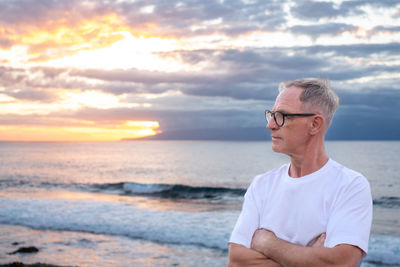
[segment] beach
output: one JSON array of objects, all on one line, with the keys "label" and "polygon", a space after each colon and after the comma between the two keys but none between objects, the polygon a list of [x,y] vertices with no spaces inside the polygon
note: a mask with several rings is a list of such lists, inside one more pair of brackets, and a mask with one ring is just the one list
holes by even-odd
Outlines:
[{"label": "beach", "polygon": [[[245,191],[254,176],[287,162],[287,157],[271,152],[270,142],[163,141],[134,141],[107,143],[0,143],[0,266],[15,263],[32,264],[39,263],[60,266],[227,266],[227,242],[240,211]],[[400,152],[400,142],[327,142],[328,154],[337,161],[364,174],[370,182],[374,201],[374,216],[368,254],[361,266],[400,266],[400,187],[395,160]],[[27,253],[12,253],[23,247],[35,247],[39,251]]]}]

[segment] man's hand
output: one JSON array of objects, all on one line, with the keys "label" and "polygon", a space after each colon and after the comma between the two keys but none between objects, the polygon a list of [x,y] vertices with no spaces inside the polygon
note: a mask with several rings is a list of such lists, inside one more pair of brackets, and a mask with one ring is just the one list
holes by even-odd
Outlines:
[{"label": "man's hand", "polygon": [[273,246],[273,244],[277,239],[276,235],[272,232],[268,230],[264,229],[259,229],[254,232],[251,244],[252,249],[257,251],[267,256],[268,252],[269,251],[267,251],[269,247]]},{"label": "man's hand", "polygon": [[278,238],[273,232],[263,229],[259,229],[254,234],[251,244],[251,248],[262,254],[283,266],[305,266],[309,267],[314,266],[358,266],[360,260],[362,256],[362,251],[358,247],[346,244],[341,244],[331,248],[324,247],[324,245],[326,234],[324,233],[318,236],[309,242],[307,246],[296,245]]},{"label": "man's hand", "polygon": [[269,259],[262,254],[256,251],[240,245],[233,243],[229,243],[228,267],[238,267],[247,266],[258,267],[256,266],[265,267],[281,267],[281,265],[270,259]]},{"label": "man's hand", "polygon": [[[269,252],[265,251],[270,246],[272,246],[273,242],[278,240],[277,239],[276,235],[272,232],[268,230],[264,229],[260,229],[256,230],[253,236],[251,244],[251,248],[265,255]],[[321,233],[323,234],[318,235],[307,244],[307,247],[324,247],[324,245],[326,237],[326,233]]]}]

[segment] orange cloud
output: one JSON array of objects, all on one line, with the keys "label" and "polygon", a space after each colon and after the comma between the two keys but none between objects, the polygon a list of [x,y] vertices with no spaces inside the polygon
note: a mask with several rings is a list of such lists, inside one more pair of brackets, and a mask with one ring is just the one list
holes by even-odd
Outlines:
[{"label": "orange cloud", "polygon": [[[82,50],[98,49],[110,46],[112,44],[125,38],[122,32],[130,32],[136,36],[147,36],[148,34],[145,30],[135,29],[125,25],[124,21],[117,14],[111,13],[112,14],[97,15],[87,18],[77,18],[77,21],[70,21],[74,18],[61,18],[57,20],[49,21],[43,23],[39,25],[35,25],[24,23],[17,25],[12,25],[0,26],[0,34],[3,45],[9,48],[13,45],[25,45],[29,47],[28,52],[30,57],[30,61],[44,61],[56,58],[68,56]],[[144,28],[151,28],[156,26],[152,23]]]}]

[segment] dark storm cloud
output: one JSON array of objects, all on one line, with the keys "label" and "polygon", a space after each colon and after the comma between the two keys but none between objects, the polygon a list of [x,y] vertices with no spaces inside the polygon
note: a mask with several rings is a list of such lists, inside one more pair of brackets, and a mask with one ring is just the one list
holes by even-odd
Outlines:
[{"label": "dark storm cloud", "polygon": [[[57,100],[56,94],[59,89],[76,91],[93,90],[98,90],[117,95],[128,93],[148,93],[159,94],[171,89],[162,85],[153,87],[152,83],[147,84],[140,80],[141,83],[132,83],[121,78],[124,82],[119,82],[109,76],[117,75],[114,73],[107,73],[103,78],[98,72],[97,76],[93,76],[91,70],[87,70],[88,75],[85,79],[77,75],[73,75],[72,69],[62,68],[38,67],[24,69],[22,68],[0,67],[0,86],[6,89],[0,92],[18,99],[25,100],[43,100],[44,102],[55,101]],[[99,81],[92,81],[87,78],[99,79]],[[40,98],[41,94],[44,98]],[[104,72],[100,71],[100,74]]]},{"label": "dark storm cloud", "polygon": [[366,12],[361,8],[368,6],[373,8],[377,8],[382,7],[384,8],[396,6],[399,2],[396,0],[384,0],[380,1],[372,0],[348,1],[344,1],[340,4],[336,4],[332,2],[324,1],[310,1],[305,0],[301,1],[296,1],[296,5],[291,8],[291,13],[296,17],[307,20],[318,20],[322,18],[328,18],[345,17],[349,15],[362,15]]},{"label": "dark storm cloud", "polygon": [[289,29],[292,33],[297,34],[303,34],[308,35],[315,38],[321,35],[338,35],[344,32],[351,32],[357,30],[357,26],[341,23],[324,23],[326,24],[306,25],[297,25],[290,28]]},{"label": "dark storm cloud", "polygon": [[272,83],[268,84],[260,84],[262,85],[248,83],[248,84],[225,83],[220,85],[206,85],[188,88],[184,90],[185,94],[197,96],[227,97],[240,100],[248,100],[252,99],[257,100],[272,100],[276,97],[277,93],[277,85]]},{"label": "dark storm cloud", "polygon": [[[278,74],[276,72],[289,72],[305,65],[311,68],[317,68],[322,67],[321,61],[303,53],[292,53],[296,52],[296,48],[292,49],[278,48],[268,48],[264,49],[260,49],[226,50],[219,54],[217,61],[220,64],[224,64],[228,63],[231,69],[236,70],[237,74],[251,72],[254,79],[261,79],[262,82],[265,77]],[[260,75],[253,75],[258,74]]]},{"label": "dark storm cloud", "polygon": [[19,89],[21,90],[17,90],[9,91],[11,90],[5,91],[0,91],[0,93],[3,93],[16,99],[23,100],[32,101],[36,101],[46,103],[56,102],[59,98],[58,99],[57,95],[50,91],[46,90],[42,90],[34,89],[27,90]]},{"label": "dark storm cloud", "polygon": [[334,3],[330,2],[320,1],[316,2],[314,1],[299,1],[295,6],[291,8],[291,13],[295,16],[299,18],[306,19],[306,20],[311,19],[317,20],[324,17],[336,17],[340,15],[346,15],[348,8],[345,12],[339,8],[334,7]]},{"label": "dark storm cloud", "polygon": [[170,83],[203,83],[207,81],[211,82],[215,82],[220,78],[214,75],[205,73],[199,74],[188,72],[187,73],[181,72],[170,73],[166,72],[156,71],[146,71],[134,69],[126,70],[109,70],[89,69],[87,70],[76,70],[71,72],[70,75],[102,80],[107,81],[119,81],[141,83],[147,84]]},{"label": "dark storm cloud", "polygon": [[379,26],[375,27],[367,33],[370,35],[373,35],[379,33],[396,33],[400,32],[400,26]]},{"label": "dark storm cloud", "polygon": [[29,75],[31,75],[30,71],[26,69],[19,68],[1,67],[0,65],[0,86],[5,88],[5,90],[0,90],[0,93],[10,96],[16,99],[22,100],[43,102],[48,103],[57,101],[58,99],[56,92],[52,91],[47,88],[43,89],[37,83],[33,82]]},{"label": "dark storm cloud", "polygon": [[[132,26],[140,22],[156,23],[160,28],[160,32],[180,36],[200,35],[214,33],[224,33],[230,35],[240,34],[258,29],[276,29],[286,22],[282,5],[283,1],[278,2],[274,1],[251,1],[251,3],[245,3],[242,1],[227,1],[205,0],[179,1],[167,1],[157,0],[153,1],[138,1],[120,4],[119,8]],[[154,12],[149,14],[143,14],[140,10],[142,7],[154,5]],[[206,23],[204,28],[200,27],[202,23],[211,21],[221,19],[221,24]],[[196,29],[191,28],[196,25]]]},{"label": "dark storm cloud", "polygon": [[340,98],[340,102],[342,106],[356,107],[360,107],[364,110],[369,110],[373,112],[377,110],[384,110],[385,112],[392,111],[391,113],[395,114],[400,115],[400,84],[390,88],[380,87],[371,89],[368,85],[361,85],[356,92],[352,92],[347,90],[342,90],[338,88],[337,92]]},{"label": "dark storm cloud", "polygon": [[[174,73],[143,71],[135,69],[125,70],[81,70],[71,71],[69,75],[77,77],[94,79],[106,82],[109,85],[100,85],[98,89],[114,93],[118,86],[110,87],[110,84],[117,82],[122,85],[130,83],[136,85],[131,88],[125,85],[125,89],[133,93],[162,93],[169,90],[178,90],[185,94],[201,96],[217,96],[230,97],[236,99],[271,99],[271,90],[275,91],[278,80],[293,79],[315,70],[320,74],[319,69],[325,66],[325,61],[297,53],[296,55],[287,55],[286,51],[281,51],[277,49],[270,50],[232,50],[208,52],[213,55],[210,69],[197,72],[180,72]],[[186,58],[189,62],[208,62],[209,58],[204,57],[205,51],[199,51],[198,57],[194,50],[188,58],[187,52],[183,52],[183,56],[179,56],[180,52],[170,53],[166,56]],[[308,70],[303,70],[306,65]]]},{"label": "dark storm cloud", "polygon": [[[295,34],[302,34],[307,35],[315,39],[322,35],[339,35],[345,32],[356,33],[359,28],[357,26],[348,24],[340,23],[324,23],[326,24],[306,25],[298,25],[288,28],[289,31]],[[400,26],[378,26],[366,31],[366,36],[371,37],[380,33],[396,33],[400,32]]]},{"label": "dark storm cloud", "polygon": [[77,1],[67,1],[45,0],[38,1],[26,0],[15,0],[11,1],[3,0],[0,3],[0,22],[8,24],[26,23],[31,24],[39,24],[44,21],[49,19],[53,19],[60,18],[61,11],[66,11],[71,10],[71,8]]},{"label": "dark storm cloud", "polygon": [[[113,70],[109,71],[95,70],[84,70],[70,72],[74,75],[108,81],[140,83],[144,85],[143,90],[147,88],[153,92],[156,87],[161,93],[167,90],[178,89],[184,93],[203,96],[227,96],[239,99],[264,98],[269,93],[260,93],[276,84],[280,81],[294,79],[307,76],[324,76],[333,80],[343,81],[387,73],[395,73],[400,71],[400,65],[387,65],[383,62],[371,64],[357,65],[360,56],[367,64],[368,58],[366,54],[372,56],[371,61],[375,60],[375,56],[380,55],[382,59],[387,58],[389,60],[398,58],[397,44],[377,45],[320,46],[307,47],[235,50],[199,52],[193,51],[190,56],[185,52],[178,51],[165,54],[166,57],[179,57],[190,62],[208,62],[209,58],[205,55],[212,55],[212,71],[205,71],[193,73],[172,73],[141,71],[135,69],[129,70]],[[351,64],[345,56],[353,58],[355,64]],[[220,72],[214,71],[213,66],[220,67]],[[159,85],[163,85],[161,91]]]},{"label": "dark storm cloud", "polygon": [[363,44],[341,45],[328,45],[326,46],[318,45],[306,47],[298,47],[294,49],[311,55],[314,54],[331,54],[330,58],[331,57],[340,56],[348,56],[352,58],[359,58],[368,59],[370,56],[379,54],[385,58],[392,56],[400,56],[400,51],[398,48],[400,47],[400,43],[396,42],[380,44]]},{"label": "dark storm cloud", "polygon": [[10,96],[16,99],[23,100],[36,101],[48,103],[51,102],[55,102],[59,99],[57,95],[57,89],[73,88],[77,88],[78,85],[83,85],[75,82],[70,82],[66,81],[60,77],[66,70],[55,68],[25,68],[0,67],[0,87],[4,87],[5,90],[0,91],[0,93]]},{"label": "dark storm cloud", "polygon": [[288,55],[297,49],[255,49],[235,50],[211,51],[208,54],[212,55],[212,59],[203,56],[205,51],[200,51],[198,56],[196,51],[192,51],[190,57],[187,56],[187,52],[183,51],[183,56],[180,56],[180,51],[168,53],[164,53],[164,57],[179,57],[188,59],[191,62],[196,61],[197,63],[206,62],[210,65],[205,70],[196,72],[176,72],[146,71],[134,69],[114,70],[100,70],[96,69],[78,70],[74,70],[69,73],[70,75],[107,81],[131,82],[149,84],[169,83],[192,84],[221,84],[235,82],[254,82],[258,83],[267,81],[281,77],[288,76],[288,74],[302,72],[299,68],[307,66],[309,70],[318,69],[327,64],[322,60],[300,52],[290,55]]},{"label": "dark storm cloud", "polygon": [[370,6],[374,8],[384,7],[385,8],[389,7],[393,7],[397,5],[399,1],[395,0],[382,0],[378,1],[374,0],[354,0],[352,1],[343,1],[340,5],[340,7],[344,9],[344,10],[358,8],[368,6]]},{"label": "dark storm cloud", "polygon": [[76,112],[60,113],[53,114],[58,117],[62,117],[72,119],[78,118],[82,120],[92,121],[101,124],[105,124],[109,122],[123,122],[131,120],[135,121],[157,121],[160,123],[162,130],[183,129],[219,128],[235,128],[239,125],[249,125],[249,117],[257,118],[256,120],[259,124],[264,125],[264,117],[263,112],[258,112],[232,109],[220,110],[211,109],[207,110],[198,110],[194,109],[190,110],[143,109],[129,108],[117,108],[105,110],[104,109],[86,108]]},{"label": "dark storm cloud", "polygon": [[[98,90],[116,95],[127,94],[160,94],[170,90],[179,91],[188,95],[226,97],[237,99],[258,99],[270,100],[274,98],[277,85],[280,81],[295,79],[302,77],[325,77],[335,81],[344,81],[377,75],[395,73],[400,73],[400,65],[393,64],[399,57],[398,43],[385,44],[326,46],[319,46],[259,49],[222,50],[177,51],[159,54],[164,57],[179,59],[185,63],[196,64],[206,64],[208,68],[195,72],[172,72],[148,71],[133,69],[120,70],[78,69],[39,67],[29,69],[0,67],[0,85],[8,89],[10,95],[17,98],[26,99],[29,90],[33,91],[31,99],[39,99],[41,94],[55,88],[74,90]],[[356,83],[351,86],[360,87],[365,85]],[[21,89],[23,93],[14,93]],[[364,64],[359,65],[360,59]],[[392,63],[386,64],[385,61]]]}]

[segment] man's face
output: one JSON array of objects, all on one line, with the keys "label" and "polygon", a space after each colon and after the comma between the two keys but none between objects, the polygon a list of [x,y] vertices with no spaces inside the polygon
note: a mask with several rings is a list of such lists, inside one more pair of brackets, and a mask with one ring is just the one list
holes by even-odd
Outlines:
[{"label": "man's face", "polygon": [[[308,131],[311,121],[310,117],[286,117],[284,125],[280,127],[276,125],[275,121],[272,118],[267,125],[267,129],[271,130],[272,146],[273,151],[286,154],[290,156],[301,152],[307,142],[309,136]],[[300,95],[303,90],[302,88],[294,87],[289,87],[278,95],[273,108],[272,111],[280,111],[284,113],[302,113],[306,112],[302,108],[300,99]]]}]

